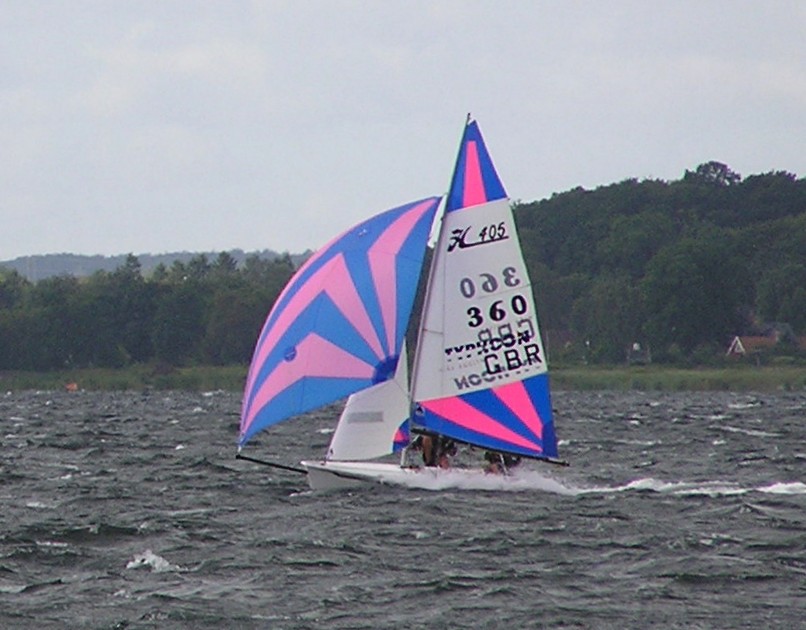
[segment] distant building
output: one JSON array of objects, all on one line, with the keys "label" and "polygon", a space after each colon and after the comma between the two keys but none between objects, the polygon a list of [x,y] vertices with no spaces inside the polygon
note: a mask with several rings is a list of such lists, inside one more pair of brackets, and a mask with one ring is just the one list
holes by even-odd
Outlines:
[{"label": "distant building", "polygon": [[742,357],[758,353],[764,350],[772,348],[779,342],[775,337],[761,336],[749,336],[735,336],[732,341],[727,351],[726,356]]},{"label": "distant building", "polygon": [[774,348],[782,343],[806,352],[806,337],[797,337],[789,324],[776,322],[759,325],[758,332],[762,334],[736,336],[732,339],[725,356],[742,357],[753,356]]}]

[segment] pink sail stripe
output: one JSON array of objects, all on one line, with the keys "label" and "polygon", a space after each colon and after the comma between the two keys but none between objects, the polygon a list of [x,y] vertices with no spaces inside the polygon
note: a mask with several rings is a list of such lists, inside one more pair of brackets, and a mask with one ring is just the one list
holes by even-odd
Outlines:
[{"label": "pink sail stripe", "polygon": [[478,205],[486,202],[487,198],[481,172],[477,143],[473,141],[469,141],[466,146],[464,182],[463,207],[468,207]]},{"label": "pink sail stripe", "polygon": [[[349,274],[342,253],[323,264],[287,303],[284,309],[273,323],[270,331],[258,348],[252,365],[261,366],[270,352],[274,349],[278,341],[294,320],[324,291],[332,300],[370,347],[377,357],[382,360],[385,356],[380,341]],[[251,389],[257,369],[246,389]]]},{"label": "pink sail stripe", "polygon": [[543,424],[531,400],[523,383],[519,381],[515,382],[493,389],[494,395],[515,415],[542,441],[543,428]]},{"label": "pink sail stripe", "polygon": [[390,354],[394,352],[397,333],[396,327],[397,319],[397,291],[396,270],[394,260],[416,224],[422,217],[434,205],[434,200],[428,200],[416,206],[399,217],[394,223],[389,226],[368,251],[368,258],[376,293],[378,297],[387,337],[387,349]]},{"label": "pink sail stripe", "polygon": [[[281,308],[282,301],[287,292],[295,285],[293,281],[288,283],[277,299],[267,319],[260,337],[263,341],[259,343],[252,360],[247,380],[246,393],[250,392],[268,354],[273,350],[280,335],[279,331],[284,331],[291,322],[309,305],[312,300],[320,294],[320,281],[315,280],[320,273],[327,273],[326,268],[333,261],[330,261],[314,274],[298,293],[294,296],[280,313],[276,321],[271,324],[276,309]],[[312,262],[328,249],[326,246],[308,260],[294,276],[299,277]],[[268,329],[268,334],[264,339]]]},{"label": "pink sail stripe", "polygon": [[539,444],[534,443],[511,431],[458,397],[452,397],[421,403],[427,410],[449,419],[452,422],[466,429],[480,433],[533,451],[540,448]]},{"label": "pink sail stripe", "polygon": [[396,271],[394,267],[394,255],[376,251],[371,254],[370,261],[372,279],[379,302],[386,335],[387,353],[392,354],[395,348],[396,320]]},{"label": "pink sail stripe", "polygon": [[358,292],[344,260],[341,254],[334,258],[335,263],[334,268],[327,278],[322,278],[325,282],[324,290],[344,316],[361,336],[371,349],[379,360],[385,358],[386,354],[382,348],[380,339],[366,309],[365,305]]},{"label": "pink sail stripe", "polygon": [[366,363],[332,343],[313,333],[296,345],[296,355],[293,360],[281,362],[261,385],[244,416],[241,433],[245,433],[258,413],[267,403],[284,390],[306,377],[320,378],[371,379],[374,373],[374,367]]},{"label": "pink sail stripe", "polygon": [[[291,281],[287,283],[275,301],[276,305],[282,304],[285,298],[287,293],[296,288],[294,280],[302,276],[308,268],[325,255],[329,251],[331,247],[342,239],[356,227],[351,227],[329,241],[316,252],[309,257],[298,269],[295,273]],[[250,391],[254,382],[254,375],[259,371],[265,357],[273,347],[266,346],[264,342],[259,349],[251,364],[246,383],[246,392]],[[273,308],[264,324],[258,339],[262,339],[266,333],[274,312]]]},{"label": "pink sail stripe", "polygon": [[[325,254],[333,244],[340,240],[350,230],[347,230],[342,234],[334,238],[321,248],[310,256],[297,270],[294,275],[294,278],[302,276],[307,268],[311,266]],[[294,286],[294,282],[290,281],[285,286],[276,299],[275,303],[281,304],[286,295]]]},{"label": "pink sail stripe", "polygon": [[[326,254],[332,246],[342,240],[347,234],[356,229],[357,227],[353,226],[333,238],[308,258],[298,269],[295,273],[295,276],[301,276],[305,271],[309,267]],[[280,302],[293,283],[289,283],[283,290],[278,297],[277,302]]]}]

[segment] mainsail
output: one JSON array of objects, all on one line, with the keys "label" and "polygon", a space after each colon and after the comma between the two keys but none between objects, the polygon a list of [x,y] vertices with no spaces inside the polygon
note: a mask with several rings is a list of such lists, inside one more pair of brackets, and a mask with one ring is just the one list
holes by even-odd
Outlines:
[{"label": "mainsail", "polygon": [[258,432],[289,417],[309,411],[390,379],[395,375],[421,271],[428,238],[439,198],[431,197],[387,211],[355,226],[318,251],[299,269],[278,298],[267,318],[256,346],[246,383],[241,418],[239,446],[243,445]]},{"label": "mainsail", "polygon": [[557,454],[545,356],[539,331],[532,291],[508,200],[475,121],[470,121],[465,127],[431,269],[413,374],[412,397],[415,406],[412,418],[415,428],[444,435],[476,446],[538,458],[555,458]]}]

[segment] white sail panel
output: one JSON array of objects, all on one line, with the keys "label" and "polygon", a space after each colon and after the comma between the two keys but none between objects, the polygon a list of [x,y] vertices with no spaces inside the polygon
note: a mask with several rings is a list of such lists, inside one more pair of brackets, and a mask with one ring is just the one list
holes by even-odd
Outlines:
[{"label": "white sail panel", "polygon": [[433,262],[432,279],[427,298],[424,322],[414,375],[413,400],[420,402],[468,393],[521,380],[547,371],[530,282],[520,248],[508,199],[502,199],[446,214]]},{"label": "white sail panel", "polygon": [[393,379],[380,383],[360,392],[354,393],[349,397],[331,441],[327,456],[327,460],[364,460],[377,458],[392,453],[395,434],[403,422],[408,418],[410,406],[408,390],[408,377],[407,356],[404,344]]}]

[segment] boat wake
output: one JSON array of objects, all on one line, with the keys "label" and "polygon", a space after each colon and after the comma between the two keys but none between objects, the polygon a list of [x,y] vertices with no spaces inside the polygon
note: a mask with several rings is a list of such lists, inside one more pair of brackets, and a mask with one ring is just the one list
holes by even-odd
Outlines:
[{"label": "boat wake", "polygon": [[806,483],[800,482],[775,482],[766,486],[750,487],[743,487],[735,483],[722,481],[688,482],[683,481],[673,482],[668,482],[652,478],[642,478],[620,486],[610,487],[576,488],[571,492],[575,495],[623,492],[646,492],[670,495],[691,496],[709,496],[713,497],[741,495],[755,492],[768,494],[789,495],[806,495]]},{"label": "boat wake", "polygon": [[798,481],[778,481],[759,486],[749,487],[733,482],[719,480],[709,481],[666,481],[650,477],[636,479],[617,486],[587,486],[577,478],[564,478],[561,472],[555,476],[530,468],[519,468],[506,475],[490,473],[480,468],[402,468],[397,465],[365,462],[317,462],[303,461],[302,465],[308,469],[309,483],[314,490],[350,489],[368,482],[429,491],[460,490],[506,492],[519,492],[538,491],[567,496],[602,495],[617,493],[642,493],[663,495],[720,497],[759,493],[777,495],[806,495],[806,483]]},{"label": "boat wake", "polygon": [[723,481],[671,482],[650,478],[637,479],[623,485],[613,486],[582,487],[550,477],[536,471],[521,471],[509,476],[505,476],[469,471],[456,470],[442,472],[438,476],[412,479],[403,485],[415,488],[435,491],[453,489],[519,492],[532,491],[539,491],[568,496],[578,496],[627,492],[652,493],[665,495],[718,497],[733,496],[755,493],[778,495],[806,495],[806,483],[797,481],[777,482],[755,487],[744,487],[735,483]]},{"label": "boat wake", "polygon": [[579,492],[575,489],[567,486],[555,479],[535,471],[520,471],[511,475],[490,474],[479,470],[454,469],[441,471],[436,475],[413,475],[399,483],[410,488],[439,491],[449,489],[520,492],[527,491],[541,491],[564,495],[574,495]]}]

